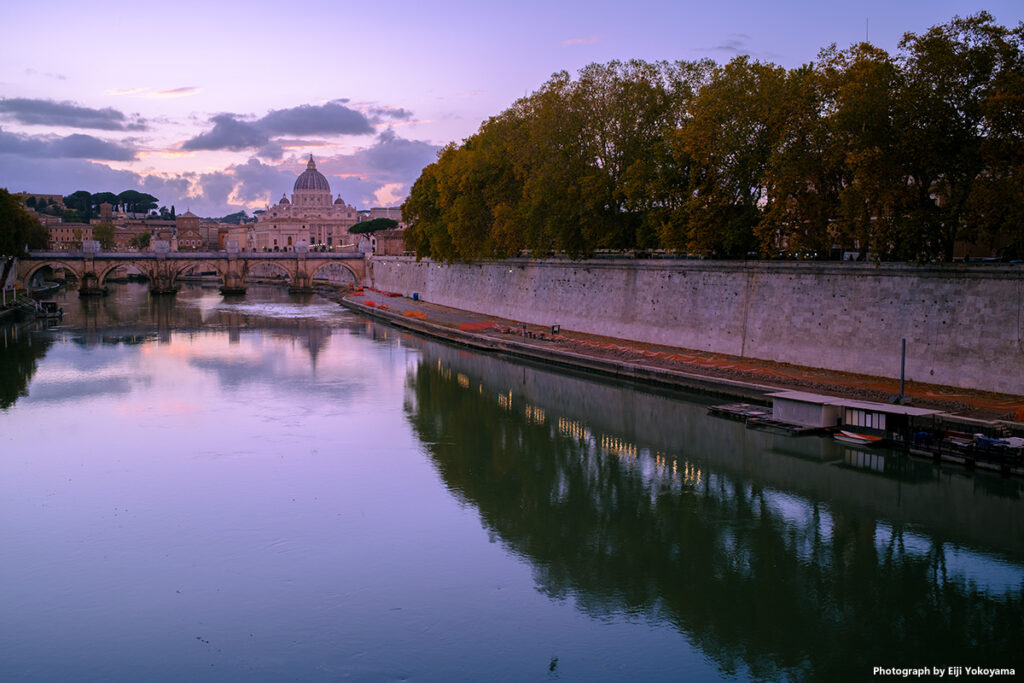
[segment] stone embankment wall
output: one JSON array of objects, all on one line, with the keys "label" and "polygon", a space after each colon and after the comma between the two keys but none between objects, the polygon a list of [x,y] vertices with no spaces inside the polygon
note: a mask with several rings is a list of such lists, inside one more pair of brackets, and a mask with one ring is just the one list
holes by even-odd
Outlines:
[{"label": "stone embankment wall", "polygon": [[557,324],[571,330],[699,350],[895,378],[900,374],[900,339],[907,339],[906,375],[909,380],[1024,395],[1024,267],[1017,265],[904,266],[845,263],[816,263],[605,260],[589,261],[533,261],[520,259],[463,264],[444,264],[403,257],[374,257],[369,263],[368,281],[374,287],[407,295],[417,293],[425,301],[541,325]]}]

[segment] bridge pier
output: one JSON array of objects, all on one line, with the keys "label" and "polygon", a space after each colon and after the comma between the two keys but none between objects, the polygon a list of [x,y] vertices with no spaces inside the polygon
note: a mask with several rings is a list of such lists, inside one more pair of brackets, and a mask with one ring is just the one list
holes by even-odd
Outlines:
[{"label": "bridge pier", "polygon": [[223,284],[220,288],[221,294],[227,296],[240,296],[245,294],[247,289],[244,282],[244,276],[236,270],[230,270],[223,276]]},{"label": "bridge pier", "polygon": [[149,291],[151,295],[175,295],[179,287],[175,280],[176,274],[174,266],[168,262],[169,242],[156,242],[153,247],[156,254],[156,262],[147,274],[150,280]]},{"label": "bridge pier", "polygon": [[105,296],[108,292],[107,288],[101,285],[98,277],[95,272],[90,271],[83,274],[80,283],[79,290],[79,295],[87,297],[96,296]]},{"label": "bridge pier", "polygon": [[174,280],[173,274],[163,273],[155,273],[150,276],[150,281],[149,290],[150,294],[159,295],[172,295],[176,294],[179,288],[178,284]]},{"label": "bridge pier", "polygon": [[307,278],[305,280],[305,284],[301,284],[300,282],[294,282],[290,284],[288,290],[289,294],[310,294],[314,292],[312,286],[311,279]]},{"label": "bridge pier", "polygon": [[288,290],[290,294],[308,294],[313,292],[312,283],[312,278],[305,270],[297,269],[294,278],[292,279]]}]

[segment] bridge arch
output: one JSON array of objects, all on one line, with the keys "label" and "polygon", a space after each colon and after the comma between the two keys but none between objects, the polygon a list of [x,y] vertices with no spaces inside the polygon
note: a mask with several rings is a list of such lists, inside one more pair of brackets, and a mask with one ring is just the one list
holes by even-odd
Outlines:
[{"label": "bridge arch", "polygon": [[32,262],[21,277],[17,278],[19,285],[28,291],[32,278],[42,269],[49,266],[52,270],[68,270],[73,274],[79,282],[82,282],[84,274],[83,269],[66,261],[45,260],[38,262]]},{"label": "bridge arch", "polygon": [[99,287],[104,287],[106,278],[117,269],[122,268],[126,269],[130,266],[135,268],[141,271],[148,276],[152,276],[143,262],[118,262],[117,261],[104,263],[104,265],[96,270],[97,282]]},{"label": "bridge arch", "polygon": [[133,267],[150,278],[150,291],[154,293],[173,293],[177,289],[175,280],[188,270],[198,268],[216,272],[224,283],[222,292],[234,294],[244,293],[244,279],[261,270],[267,274],[278,273],[289,281],[290,289],[307,292],[312,286],[312,279],[333,266],[336,273],[346,273],[341,280],[351,280],[351,284],[363,284],[367,266],[362,255],[332,255],[279,258],[277,254],[253,254],[232,256],[209,253],[205,257],[169,255],[160,258],[153,254],[35,252],[18,260],[17,281],[21,287],[27,287],[31,279],[42,268],[64,269],[79,280],[79,293],[84,295],[101,294],[104,290],[103,284],[118,267]]},{"label": "bridge arch", "polygon": [[294,281],[296,277],[296,273],[294,268],[290,268],[288,263],[275,260],[257,260],[249,263],[246,272],[249,277],[259,277],[267,274],[267,270],[272,270],[282,274],[287,277],[289,281]]},{"label": "bridge arch", "polygon": [[315,280],[318,273],[325,269],[332,268],[340,268],[346,271],[351,278],[351,284],[356,285],[360,284],[360,276],[351,266],[344,262],[338,261],[327,261],[314,266],[309,272],[310,279]]},{"label": "bridge arch", "polygon": [[206,269],[215,271],[223,281],[229,266],[226,262],[220,262],[216,260],[197,260],[185,262],[173,270],[173,275],[175,280],[189,270],[198,269]]}]

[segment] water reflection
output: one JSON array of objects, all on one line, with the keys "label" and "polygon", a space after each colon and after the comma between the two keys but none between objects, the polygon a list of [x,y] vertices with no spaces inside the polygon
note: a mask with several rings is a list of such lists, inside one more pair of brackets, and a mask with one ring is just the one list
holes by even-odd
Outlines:
[{"label": "water reflection", "polygon": [[[34,400],[67,400],[88,395],[127,393],[136,376],[136,369],[130,367],[113,376],[103,370],[106,364],[121,362],[119,352],[102,352],[101,347],[138,346],[153,343],[170,344],[174,335],[185,340],[204,335],[210,338],[226,331],[229,344],[240,346],[244,332],[259,331],[262,336],[298,343],[307,353],[315,375],[318,357],[330,343],[335,328],[364,325],[325,299],[287,294],[274,287],[253,287],[249,299],[224,299],[216,289],[185,285],[177,296],[151,296],[143,284],[113,286],[110,296],[80,298],[76,292],[63,292],[57,301],[65,312],[61,321],[38,321],[3,327],[0,348],[0,410],[12,406],[26,391],[36,371],[38,361],[50,351],[54,341],[66,342],[95,350],[86,356],[74,355],[77,371],[63,374],[58,387],[45,380],[33,388]],[[197,355],[191,363],[216,373],[223,383],[237,387],[281,374],[276,369],[280,362],[271,355],[254,355],[235,351],[214,360]]]},{"label": "water reflection", "polygon": [[[370,679],[493,680],[700,679],[868,679],[868,665],[994,665],[1009,659],[1021,634],[1024,521],[1020,481],[936,469],[927,463],[854,451],[823,439],[778,437],[705,415],[703,405],[468,353],[370,323],[320,299],[295,300],[277,289],[229,302],[214,291],[184,287],[176,299],[152,297],[129,285],[98,301],[67,300],[64,322],[17,338],[0,367],[13,374],[14,403],[0,415],[4,493],[0,498],[0,604],[1,669],[19,679],[92,680]],[[122,669],[124,652],[132,652],[135,669]]]},{"label": "water reflection", "polygon": [[27,395],[27,388],[32,377],[36,371],[38,362],[47,352],[52,344],[51,340],[20,332],[16,326],[0,329],[0,402],[0,411],[9,408],[21,397]]},{"label": "water reflection", "polygon": [[423,344],[424,357],[407,381],[407,412],[451,494],[478,510],[483,524],[513,552],[529,561],[541,589],[557,600],[571,596],[582,610],[597,619],[626,618],[670,623],[728,673],[743,672],[770,679],[865,680],[874,665],[1020,664],[1019,644],[1024,636],[1024,544],[1020,481],[1002,480],[990,488],[977,483],[987,478],[944,472],[908,459],[859,457],[827,440],[773,436],[704,415],[704,406],[500,362],[432,344]]}]

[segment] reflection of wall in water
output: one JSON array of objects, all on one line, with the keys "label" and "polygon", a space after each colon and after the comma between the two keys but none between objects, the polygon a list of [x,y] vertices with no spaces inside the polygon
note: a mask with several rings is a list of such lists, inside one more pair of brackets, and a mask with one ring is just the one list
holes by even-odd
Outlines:
[{"label": "reflection of wall in water", "polygon": [[407,336],[407,344],[420,346],[426,363],[450,370],[451,380],[477,391],[482,384],[484,395],[522,413],[539,407],[556,429],[558,417],[586,426],[592,433],[610,435],[640,450],[645,449],[696,463],[759,486],[771,487],[876,519],[916,524],[950,541],[1012,549],[1013,553],[1024,554],[1024,505],[1021,482],[956,471],[940,471],[923,461],[905,460],[899,475],[879,473],[876,466],[844,458],[845,447],[829,438],[784,436],[747,428],[741,423],[706,415],[707,403],[692,403],[605,382],[579,378]]}]

